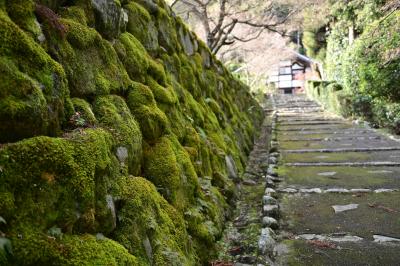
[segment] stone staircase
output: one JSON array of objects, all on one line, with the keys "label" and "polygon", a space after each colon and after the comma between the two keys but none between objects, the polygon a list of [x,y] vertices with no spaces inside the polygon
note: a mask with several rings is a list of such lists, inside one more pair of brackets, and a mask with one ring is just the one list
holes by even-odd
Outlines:
[{"label": "stone staircase", "polygon": [[[261,252],[268,254],[273,259],[271,264],[282,265],[400,265],[400,142],[363,124],[348,121],[324,111],[319,105],[303,96],[274,95],[275,111],[272,138],[272,152],[276,155],[268,167],[266,178],[267,189],[264,197],[263,220],[268,221],[270,217],[278,222],[279,230],[273,222],[274,228],[264,227],[259,243]],[[264,226],[272,225],[265,221]]]}]

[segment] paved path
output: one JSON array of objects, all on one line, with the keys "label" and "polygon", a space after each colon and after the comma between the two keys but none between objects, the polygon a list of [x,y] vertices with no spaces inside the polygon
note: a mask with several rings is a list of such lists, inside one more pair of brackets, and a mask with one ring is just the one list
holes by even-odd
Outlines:
[{"label": "paved path", "polygon": [[[363,125],[357,125],[323,111],[319,105],[301,96],[275,96],[275,127],[272,138],[273,152],[278,151],[279,155],[271,158],[267,174],[267,187],[264,205],[264,219],[272,217],[279,221],[279,229],[274,231],[276,243],[271,254],[276,265],[400,265],[400,190],[400,142],[399,142]],[[279,200],[275,203],[269,196]],[[276,204],[280,211],[273,210]]]}]

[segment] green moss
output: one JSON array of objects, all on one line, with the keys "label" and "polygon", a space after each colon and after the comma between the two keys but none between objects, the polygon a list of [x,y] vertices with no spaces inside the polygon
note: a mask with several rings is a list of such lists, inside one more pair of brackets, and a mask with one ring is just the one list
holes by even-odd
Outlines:
[{"label": "green moss", "polygon": [[181,50],[180,44],[178,42],[177,34],[175,29],[175,25],[174,21],[170,18],[165,10],[159,8],[159,12],[157,14],[157,24],[159,44],[161,46],[165,49],[170,52],[179,51]]},{"label": "green moss", "polygon": [[63,19],[62,22],[68,26],[68,32],[66,37],[66,41],[61,42],[51,39],[50,50],[57,60],[62,64],[67,75],[71,95],[75,97],[92,97],[95,95],[105,95],[111,92],[118,92],[126,90],[130,82],[129,77],[111,44],[105,40],[94,30],[72,20]]},{"label": "green moss", "polygon": [[2,41],[0,44],[0,69],[2,80],[0,87],[0,95],[2,96],[0,100],[0,127],[2,134],[0,134],[0,142],[13,141],[27,137],[43,134],[46,135],[55,135],[59,133],[61,125],[64,121],[64,102],[68,95],[64,71],[46,52],[18,27],[13,23],[3,11],[0,11],[0,37]]},{"label": "green moss", "polygon": [[170,55],[166,53],[165,53],[161,55],[161,59],[163,60],[164,66],[165,71],[172,75],[175,80],[173,80],[173,82],[174,88],[178,83],[180,87],[180,84],[176,81],[179,81],[180,70],[181,66],[181,62],[179,56],[175,53],[172,55]]},{"label": "green moss", "polygon": [[198,151],[199,155],[199,160],[196,161],[195,165],[198,176],[212,176],[213,172],[210,159],[211,155],[211,152],[205,140],[202,140],[201,145]]},{"label": "green moss", "polygon": [[132,115],[127,105],[123,99],[118,96],[113,95],[109,96],[98,97],[94,103],[94,111],[101,125],[110,131],[110,133],[114,136],[115,144],[119,149],[124,148],[128,150],[128,157],[123,159],[121,162],[123,166],[128,166],[128,172],[131,174],[136,175],[140,173],[142,157],[142,135],[138,124]]},{"label": "green moss", "polygon": [[67,41],[74,47],[78,49],[86,49],[90,47],[94,46],[99,42],[101,41],[101,37],[97,31],[84,25],[80,24],[80,23],[73,20],[67,19],[63,19],[62,22],[69,27],[68,28]]},{"label": "green moss", "polygon": [[165,133],[169,132],[169,126],[167,117],[165,115],[159,108],[142,105],[142,106],[133,109],[132,112],[135,117],[139,122],[143,137],[147,140],[152,141],[156,139]]},{"label": "green moss", "polygon": [[131,111],[135,118],[139,123],[143,138],[149,141],[153,141],[169,131],[169,125],[168,120],[166,116],[157,106],[155,102],[153,94],[150,89],[146,86],[142,84],[138,83],[133,83],[130,89],[128,96],[127,103]]},{"label": "green moss", "polygon": [[219,154],[224,154],[227,149],[227,146],[225,140],[225,136],[220,133],[221,132],[216,132],[208,131],[207,134],[207,136],[214,151]]},{"label": "green moss", "polygon": [[196,173],[188,154],[175,137],[171,136],[161,137],[153,146],[146,147],[145,152],[145,160],[144,171],[145,177],[152,181],[159,189],[161,194],[171,203],[180,210],[184,209],[185,207],[194,202],[195,195],[197,195],[199,187]]},{"label": "green moss", "polygon": [[[254,129],[252,122],[258,119],[257,112],[248,112],[254,103],[246,93],[247,89],[224,70],[221,63],[209,61],[200,53],[188,58],[177,39],[177,29],[181,27],[163,1],[114,1],[117,7],[122,5],[129,13],[128,33],[122,33],[112,44],[93,29],[97,18],[89,1],[79,0],[64,6],[65,1],[41,1],[63,17],[58,21],[68,29],[64,38],[56,34],[49,23],[42,23],[46,41],[40,46],[25,32],[31,32],[32,2],[24,7],[17,1],[9,8],[16,25],[0,7],[0,76],[0,135],[19,136],[15,140],[40,134],[53,135],[61,134],[60,126],[76,112],[80,112],[88,128],[81,127],[63,134],[64,138],[37,137],[0,147],[0,204],[1,214],[10,226],[3,231],[12,241],[19,259],[17,264],[114,265],[199,265],[208,262],[213,254],[213,242],[220,237],[225,217],[229,214],[227,202],[233,198],[232,182],[226,178],[225,154],[230,154],[240,169]],[[203,65],[219,65],[204,73]],[[107,238],[92,236],[98,232],[103,233]],[[146,179],[132,177],[142,173]],[[20,13],[29,18],[22,22]],[[70,99],[68,89],[74,98]],[[230,125],[224,122],[230,118]]]},{"label": "green moss", "polygon": [[92,125],[92,126],[97,124],[97,120],[92,110],[92,108],[90,104],[84,100],[79,98],[71,98],[72,101],[74,109],[75,112],[79,112],[87,125]]},{"label": "green moss", "polygon": [[124,33],[120,35],[119,40],[114,46],[120,59],[123,63],[129,75],[132,80],[144,81],[144,77],[146,74],[149,67],[149,59],[146,51],[139,41],[135,37],[129,33]]},{"label": "green moss", "polygon": [[183,141],[184,145],[187,146],[192,147],[197,149],[200,148],[201,144],[201,140],[199,135],[195,129],[191,126],[186,129],[187,133]]},{"label": "green moss", "polygon": [[149,87],[143,84],[136,82],[132,82],[130,88],[130,90],[128,100],[130,104],[130,107],[137,107],[141,105],[145,105],[152,106],[156,104],[153,93]]},{"label": "green moss", "polygon": [[151,78],[149,76],[146,80],[147,85],[150,87],[157,102],[158,103],[164,104],[171,105],[175,104],[177,101],[177,97],[174,90],[171,86],[168,86],[164,87],[160,85],[154,80]]},{"label": "green moss", "polygon": [[215,240],[221,237],[221,234],[223,225],[224,217],[229,210],[225,199],[217,189],[211,185],[210,178],[206,177],[201,179],[200,178],[201,187],[204,194],[199,195],[196,205],[189,209],[185,213],[185,218],[188,224],[188,230],[193,237],[194,241],[194,245],[199,252],[198,254],[202,260],[206,260],[213,256]]},{"label": "green moss", "polygon": [[[177,211],[159,194],[153,184],[143,178],[137,177],[130,177],[121,180],[119,193],[122,203],[119,216],[121,225],[118,230],[114,233],[117,241],[123,244],[130,252],[138,257],[145,259],[145,264],[160,265],[193,265],[194,261],[193,250],[189,243],[189,238],[185,229],[184,221]],[[149,253],[149,245],[151,249]]]},{"label": "green moss", "polygon": [[180,79],[181,83],[185,89],[192,93],[192,95],[196,98],[198,98],[199,94],[199,92],[197,86],[196,79],[193,70],[190,66],[182,65],[180,75]]},{"label": "green moss", "polygon": [[171,132],[176,136],[180,143],[183,143],[183,140],[187,134],[187,129],[190,125],[192,121],[182,112],[181,108],[173,108],[169,106],[164,105],[166,110],[165,112],[170,122],[171,128]]},{"label": "green moss", "polygon": [[154,80],[158,81],[157,82],[163,86],[166,86],[169,81],[165,72],[163,65],[159,62],[155,60],[149,60],[149,65],[148,74],[152,76]]},{"label": "green moss", "polygon": [[184,90],[183,95],[183,99],[182,103],[184,104],[184,110],[189,119],[193,120],[193,124],[202,127],[204,127],[205,117],[204,113],[205,113],[203,106],[202,106],[195,100],[191,94]]},{"label": "green moss", "polygon": [[189,154],[179,142],[177,138],[171,136],[170,139],[173,145],[173,149],[178,163],[180,172],[180,176],[182,177],[181,182],[184,188],[185,196],[186,200],[193,204],[194,202],[194,198],[198,195],[199,191],[199,187],[198,178],[194,168],[191,162]]},{"label": "green moss", "polygon": [[71,7],[61,9],[61,13],[62,17],[73,20],[84,25],[87,25],[88,23],[88,19],[86,16],[84,8],[80,6],[69,6]]},{"label": "green moss", "polygon": [[225,115],[219,105],[216,101],[210,98],[207,98],[206,101],[209,106],[214,113],[218,120],[219,124],[223,127],[225,127],[226,120]]},{"label": "green moss", "polygon": [[198,53],[195,53],[191,58],[195,64],[196,68],[196,69],[201,70],[202,70],[203,66],[203,60],[202,56]]},{"label": "green moss", "polygon": [[27,32],[31,34],[35,38],[40,35],[40,28],[36,20],[34,13],[35,5],[34,1],[30,0],[26,1],[27,0],[19,0],[15,1],[7,1],[7,12],[12,20],[22,29]]},{"label": "green moss", "polygon": [[127,31],[134,35],[143,45],[149,52],[154,54],[158,49],[158,33],[155,24],[147,10],[140,5],[132,1],[123,7],[127,10],[129,19],[127,26]]},{"label": "green moss", "polygon": [[159,189],[161,194],[172,204],[181,204],[184,202],[178,202],[178,194],[180,193],[181,185],[179,166],[170,140],[166,137],[162,137],[152,146],[146,147],[144,155],[145,156],[144,167],[144,173],[145,177],[154,183],[157,188]]},{"label": "green moss", "polygon": [[116,242],[107,238],[97,239],[95,236],[87,234],[81,235],[70,235],[64,234],[59,238],[54,238],[45,233],[25,227],[25,228],[15,228],[12,233],[13,257],[10,262],[14,265],[116,265],[140,265],[137,259],[126,250],[123,246]]},{"label": "green moss", "polygon": [[[95,183],[103,181],[96,179],[98,173],[107,176],[113,175],[112,165],[115,163],[111,154],[111,140],[110,135],[101,129],[95,130],[86,130],[84,134],[76,133],[70,136],[71,140],[45,137],[37,137],[8,146],[0,151],[0,163],[2,167],[1,192],[6,194],[10,193],[14,194],[14,199],[7,209],[2,209],[2,216],[12,224],[16,221],[23,221],[34,225],[39,229],[50,227],[56,223],[67,232],[74,230],[95,230],[97,224],[95,219],[96,201]],[[98,200],[103,201],[103,208],[107,208],[104,194]],[[103,232],[108,229],[102,228]]]}]

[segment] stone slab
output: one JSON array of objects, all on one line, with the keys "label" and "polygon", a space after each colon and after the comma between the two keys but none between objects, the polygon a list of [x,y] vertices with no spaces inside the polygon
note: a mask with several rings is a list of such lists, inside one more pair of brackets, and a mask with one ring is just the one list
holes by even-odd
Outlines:
[{"label": "stone slab", "polygon": [[[282,221],[285,221],[281,228],[295,235],[308,234],[325,234],[345,233],[349,235],[359,236],[369,241],[374,241],[373,235],[382,235],[394,238],[400,238],[400,192],[394,192],[389,194],[364,193],[355,195],[351,193],[345,194],[323,193],[325,194],[287,194],[283,195],[280,205],[280,209]],[[357,208],[337,213],[333,212],[332,205],[348,206],[353,203]]]},{"label": "stone slab", "polygon": [[[400,187],[400,167],[357,167],[339,166],[331,167],[327,166],[309,167],[300,167],[281,166],[277,171],[280,178],[283,178],[284,182],[282,182],[281,187],[291,187],[295,186],[301,188],[320,188],[324,189],[337,187],[350,189],[354,188],[377,189],[383,188],[390,189],[395,189]],[[322,174],[335,172],[335,175],[327,176]]]},{"label": "stone slab", "polygon": [[325,154],[317,153],[298,154],[294,153],[282,153],[282,160],[287,163],[302,162],[302,163],[317,162],[358,162],[387,161],[391,161],[400,162],[400,151],[385,151],[379,152],[358,152],[336,153],[323,153]]},{"label": "stone slab", "polygon": [[325,149],[346,148],[364,148],[387,147],[396,147],[396,146],[400,148],[400,143],[392,140],[384,139],[374,139],[370,140],[360,139],[349,139],[338,141],[327,138],[326,140],[318,141],[312,141],[314,140],[308,141],[280,141],[279,146],[282,150],[283,153],[285,150],[306,149]]},{"label": "stone slab", "polygon": [[279,256],[276,260],[276,265],[302,265],[307,266],[311,265],[316,266],[344,266],[366,266],[364,265],[374,266],[399,265],[400,258],[399,245],[385,245],[383,249],[382,244],[363,241],[359,242],[346,242],[342,243],[326,242],[322,242],[322,244],[327,243],[333,246],[330,248],[322,248],[318,246],[318,242],[316,242],[305,240],[287,240],[282,243],[286,245],[285,254]]}]

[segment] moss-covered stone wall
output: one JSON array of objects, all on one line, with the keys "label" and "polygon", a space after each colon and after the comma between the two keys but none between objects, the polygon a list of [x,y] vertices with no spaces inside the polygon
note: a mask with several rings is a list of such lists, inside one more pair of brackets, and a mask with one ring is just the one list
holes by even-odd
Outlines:
[{"label": "moss-covered stone wall", "polygon": [[213,255],[213,243],[219,238],[235,198],[235,184],[244,168],[262,112],[246,87],[236,80],[169,8],[162,0],[37,0],[0,0],[0,265],[204,265]]}]

